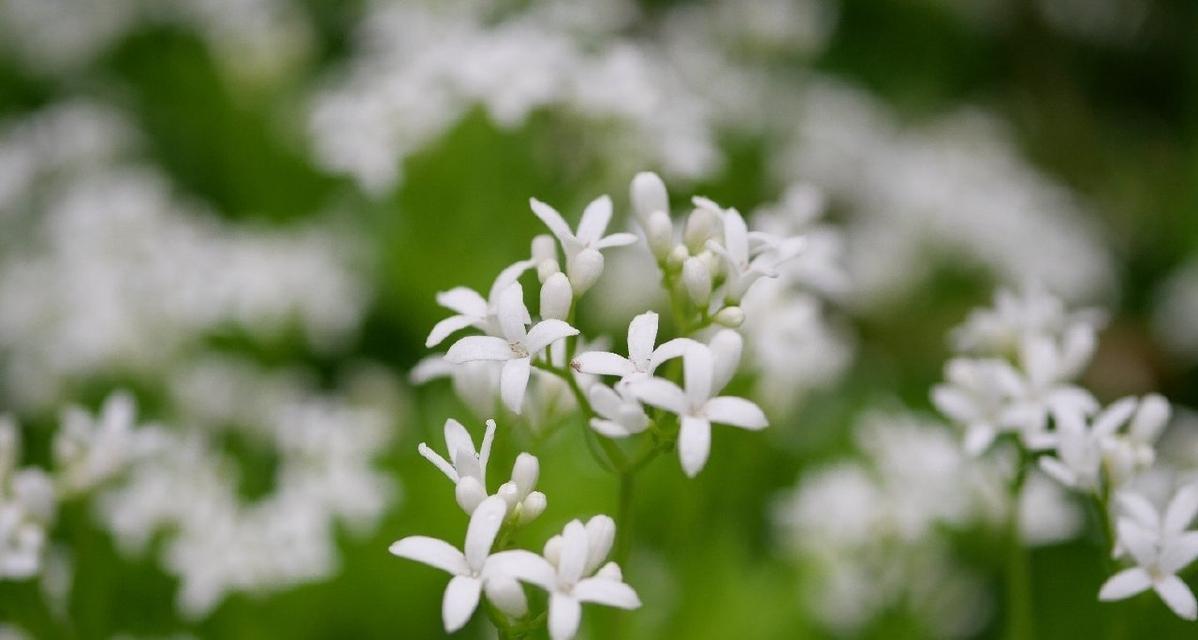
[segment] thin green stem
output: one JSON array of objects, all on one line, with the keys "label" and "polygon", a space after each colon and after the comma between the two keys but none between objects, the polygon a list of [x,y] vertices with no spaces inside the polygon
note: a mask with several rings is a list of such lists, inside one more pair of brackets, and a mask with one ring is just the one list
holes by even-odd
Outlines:
[{"label": "thin green stem", "polygon": [[1028,554],[1022,543],[1020,527],[1020,499],[1029,464],[1027,455],[1023,452],[1016,474],[1010,486],[1010,495],[1007,540],[1008,549],[1007,566],[1007,637],[1013,640],[1031,640],[1034,636],[1034,625],[1031,594],[1031,574]]},{"label": "thin green stem", "polygon": [[620,475],[619,494],[619,502],[617,514],[617,542],[615,552],[615,561],[622,567],[626,565],[631,550],[633,537],[632,515],[633,499],[635,487],[635,470],[631,471],[626,471]]}]

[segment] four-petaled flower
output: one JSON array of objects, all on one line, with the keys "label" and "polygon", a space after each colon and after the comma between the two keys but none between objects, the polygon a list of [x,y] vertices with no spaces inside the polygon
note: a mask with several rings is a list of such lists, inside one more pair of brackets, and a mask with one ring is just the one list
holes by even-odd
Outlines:
[{"label": "four-petaled flower", "polygon": [[504,363],[500,376],[500,395],[505,405],[516,414],[520,414],[531,371],[531,360],[552,343],[567,337],[578,335],[578,330],[561,320],[551,319],[543,320],[526,330],[526,325],[530,323],[528,311],[523,301],[523,290],[518,283],[509,286],[500,294],[497,304],[497,320],[503,337],[485,336],[471,336],[460,339],[448,350],[445,357],[447,361],[456,364],[477,361],[500,361]]},{"label": "four-petaled flower", "polygon": [[[486,299],[469,287],[457,287],[438,293],[436,299],[438,304],[457,313],[440,321],[434,326],[426,340],[425,346],[431,348],[441,343],[444,339],[462,329],[469,327],[474,327],[490,335],[500,335],[501,330],[497,321],[497,311],[499,295],[517,281],[519,277],[533,265],[533,260],[523,260],[515,263],[504,269],[494,281]],[[530,323],[532,318],[524,317],[524,323]]]},{"label": "four-petaled flower", "polygon": [[728,362],[714,362],[712,349],[699,343],[689,345],[684,355],[684,389],[663,378],[650,378],[632,386],[633,393],[643,402],[677,414],[681,421],[677,444],[682,467],[687,475],[693,477],[702,469],[709,455],[712,422],[753,430],[760,430],[768,425],[765,415],[757,405],[743,398],[728,396],[714,397],[728,380],[721,371],[729,368]]},{"label": "four-petaled flower", "polygon": [[612,214],[612,202],[605,194],[591,202],[584,210],[576,232],[572,231],[560,213],[549,205],[534,198],[530,199],[530,205],[535,215],[540,218],[560,243],[566,258],[566,271],[575,295],[580,295],[592,286],[603,271],[604,259],[601,250],[609,248],[629,245],[638,241],[635,234],[623,232],[604,236]]},{"label": "four-petaled flower", "polygon": [[659,322],[658,314],[651,311],[635,316],[628,327],[627,342],[629,356],[626,358],[615,353],[596,351],[579,354],[570,365],[576,370],[584,374],[620,376],[622,380],[631,382],[637,379],[650,377],[660,365],[669,360],[681,356],[692,340],[685,338],[675,338],[655,348]]},{"label": "four-petaled flower", "polygon": [[1122,571],[1109,578],[1100,590],[1099,599],[1105,601],[1126,599],[1150,588],[1180,617],[1190,620],[1198,619],[1198,605],[1193,594],[1177,573],[1198,558],[1198,531],[1184,531],[1198,512],[1198,491],[1192,485],[1179,491],[1169,503],[1162,517],[1147,500],[1133,494],[1124,494],[1120,501],[1132,516],[1118,520],[1118,539],[1120,547],[1128,552],[1137,565]]}]

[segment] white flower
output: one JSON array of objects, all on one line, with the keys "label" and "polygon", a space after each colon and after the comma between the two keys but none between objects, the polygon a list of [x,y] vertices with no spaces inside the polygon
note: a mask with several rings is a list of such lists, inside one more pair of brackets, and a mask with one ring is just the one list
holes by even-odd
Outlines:
[{"label": "white flower", "polygon": [[1021,374],[1021,387],[1016,394],[1015,401],[1006,415],[1009,422],[1023,431],[1026,437],[1033,437],[1045,431],[1049,414],[1057,412],[1092,414],[1098,409],[1098,403],[1088,391],[1071,383],[1084,369],[1094,349],[1093,332],[1087,328],[1069,335],[1061,342],[1044,335],[1029,335],[1019,342],[1018,357]]},{"label": "white flower", "polygon": [[[511,264],[501,272],[494,282],[486,300],[475,291],[466,287],[456,287],[447,291],[439,292],[436,297],[438,304],[457,313],[440,321],[434,326],[426,340],[425,346],[430,348],[439,344],[450,335],[467,327],[474,327],[490,335],[501,335],[501,329],[497,321],[497,308],[499,295],[518,280],[521,275],[534,263],[531,259]],[[531,318],[525,318],[525,323],[531,323]]]},{"label": "white flower", "polygon": [[[442,609],[443,622],[447,633],[452,633],[462,628],[476,610],[483,589],[488,588],[488,597],[497,605],[503,604],[506,613],[514,613],[528,606],[523,601],[523,594],[514,582],[495,573],[491,566],[491,548],[507,514],[507,504],[499,496],[492,496],[483,501],[472,514],[467,530],[463,553],[448,543],[438,539],[422,536],[411,536],[398,540],[390,546],[389,551],[396,556],[417,561],[445,571],[453,575],[444,593]],[[487,584],[493,580],[499,584],[497,596],[491,599],[491,593],[497,589]],[[515,585],[516,593],[511,590],[511,585]]]},{"label": "white flower", "polygon": [[132,396],[123,392],[114,392],[108,396],[95,419],[80,407],[70,407],[64,411],[60,430],[55,435],[53,446],[54,456],[62,474],[62,482],[69,492],[85,491],[118,474],[141,449],[140,439],[134,429],[136,406]]},{"label": "white flower", "polygon": [[599,568],[610,550],[615,534],[615,524],[608,516],[592,517],[585,526],[578,519],[568,523],[561,534],[550,539],[546,544],[543,558],[526,551],[505,551],[492,556],[495,570],[542,588],[550,594],[548,621],[550,637],[554,640],[569,640],[576,635],[580,624],[582,603],[593,603],[625,609],[638,609],[641,604],[636,592],[623,582],[620,568],[613,561]]},{"label": "white flower", "polygon": [[[750,234],[742,215],[733,208],[721,212],[723,223],[723,242],[707,241],[706,247],[723,257],[727,267],[724,271],[725,275],[724,296],[728,304],[738,304],[754,283],[762,277],[777,277],[776,267],[799,255],[806,241],[801,237],[781,239],[769,234],[759,233]],[[697,199],[695,203],[705,202]]]},{"label": "white flower", "polygon": [[952,340],[957,351],[1001,355],[1017,349],[1022,341],[1029,336],[1046,336],[1063,338],[1072,335],[1069,341],[1091,341],[1096,330],[1103,322],[1102,314],[1095,310],[1070,311],[1062,300],[1049,293],[1043,286],[1034,283],[1017,292],[1002,288],[995,294],[993,307],[973,311],[963,325],[953,331]]},{"label": "white flower", "polygon": [[535,215],[541,219],[560,243],[566,258],[566,270],[576,295],[580,295],[592,286],[603,270],[603,257],[601,251],[608,248],[630,245],[637,241],[637,237],[630,233],[616,233],[604,236],[612,214],[612,202],[606,194],[594,200],[585,208],[576,232],[572,231],[559,212],[552,207],[534,198],[530,199],[530,205]]},{"label": "white flower", "polygon": [[439,455],[423,442],[418,445],[419,453],[445,474],[455,485],[455,495],[459,504],[467,514],[472,513],[487,496],[486,487],[486,469],[496,428],[495,420],[488,420],[480,448],[476,450],[471,436],[462,424],[453,419],[448,419],[444,426],[444,435],[449,461]]},{"label": "white flower", "polygon": [[729,371],[735,371],[736,362],[729,363],[727,357],[713,358],[713,349],[698,343],[690,344],[684,355],[684,381],[685,391],[670,381],[659,378],[651,378],[632,385],[632,390],[641,401],[677,414],[681,422],[678,438],[678,450],[683,468],[687,475],[693,477],[702,469],[709,455],[711,423],[718,423],[754,430],[762,429],[768,425],[766,417],[757,405],[745,399],[731,396],[713,397],[731,377]]},{"label": "white flower", "polygon": [[595,351],[579,354],[571,363],[571,367],[583,374],[620,376],[622,380],[633,381],[651,376],[660,365],[669,360],[681,356],[688,345],[694,341],[684,338],[676,338],[654,348],[658,331],[659,318],[657,313],[650,311],[634,317],[628,327],[627,342],[629,356],[626,358],[615,353]]},{"label": "white flower", "polygon": [[1019,375],[1008,362],[996,359],[978,359],[954,358],[945,367],[946,384],[937,385],[932,392],[932,401],[942,413],[965,428],[964,448],[971,455],[979,455],[990,446],[999,433],[1010,430],[1005,418],[1013,397],[1023,389]]},{"label": "white flower", "polygon": [[[1156,460],[1155,443],[1168,422],[1171,412],[1169,402],[1160,395],[1151,394],[1141,399],[1126,398],[1118,402],[1121,408],[1120,420],[1110,426],[1110,433],[1102,441],[1103,456],[1106,469],[1113,482],[1118,485],[1130,479],[1139,472],[1150,468]],[[1118,431],[1125,424],[1129,425],[1125,432]]]},{"label": "white flower", "polygon": [[1054,441],[1055,456],[1044,456],[1039,459],[1041,467],[1046,473],[1067,487],[1085,491],[1098,491],[1103,481],[1104,444],[1130,416],[1137,406],[1133,398],[1111,404],[1088,424],[1084,412],[1074,408],[1067,408],[1054,411],[1055,432],[1046,438]]},{"label": "white flower", "polygon": [[539,460],[529,453],[520,453],[515,461],[510,481],[500,486],[496,494],[505,500],[512,518],[517,524],[524,525],[536,519],[547,507],[547,498],[542,492],[534,490],[539,476]]},{"label": "white flower", "polygon": [[1099,599],[1105,601],[1125,599],[1152,588],[1177,615],[1188,620],[1198,619],[1198,605],[1193,594],[1177,573],[1198,558],[1198,531],[1184,531],[1198,512],[1198,494],[1193,487],[1187,487],[1176,494],[1161,517],[1147,500],[1133,494],[1123,494],[1122,503],[1137,515],[1130,518],[1120,518],[1118,525],[1118,542],[1134,559],[1136,566],[1119,572],[1106,581],[1099,592]]},{"label": "white flower", "polygon": [[523,290],[518,283],[511,285],[500,294],[497,305],[497,320],[503,337],[485,336],[471,336],[460,339],[448,350],[444,359],[455,364],[477,361],[500,361],[504,363],[500,376],[500,395],[505,405],[515,413],[520,414],[531,371],[531,359],[550,345],[564,338],[577,335],[578,331],[562,320],[552,319],[543,320],[526,330],[526,325],[530,323],[527,309],[523,303]]},{"label": "white flower", "polygon": [[629,384],[620,383],[613,389],[601,384],[596,384],[590,387],[588,394],[591,405],[599,417],[591,418],[590,425],[598,433],[611,438],[620,438],[643,432],[648,426],[650,421],[643,408],[631,392]]}]

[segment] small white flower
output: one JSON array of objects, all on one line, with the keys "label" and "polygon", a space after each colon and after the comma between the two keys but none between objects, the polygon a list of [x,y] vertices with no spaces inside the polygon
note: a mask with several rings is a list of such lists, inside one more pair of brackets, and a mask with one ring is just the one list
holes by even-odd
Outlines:
[{"label": "small white flower", "polygon": [[683,469],[692,478],[703,468],[710,451],[710,434],[712,422],[753,430],[760,430],[768,425],[765,415],[757,405],[743,398],[728,396],[714,397],[730,379],[736,365],[726,357],[713,358],[713,349],[699,343],[694,343],[688,346],[684,356],[684,390],[668,380],[657,378],[650,378],[632,385],[633,393],[643,402],[677,414],[681,422],[678,438],[678,450]]},{"label": "small white flower", "polygon": [[529,453],[520,453],[514,464],[511,480],[500,486],[496,494],[504,499],[507,504],[511,517],[517,524],[524,525],[536,519],[547,508],[547,497],[541,492],[535,490],[539,474],[539,460]]},{"label": "small white flower", "polygon": [[580,624],[582,603],[593,603],[625,609],[639,609],[641,603],[635,591],[623,582],[620,568],[613,561],[599,568],[610,550],[615,534],[615,524],[608,516],[595,516],[584,526],[578,519],[568,523],[561,534],[550,539],[546,544],[543,558],[526,551],[506,551],[491,556],[495,570],[546,590],[550,594],[548,618],[549,633],[552,640],[569,640],[576,635]]},{"label": "small white flower", "polygon": [[976,456],[985,451],[999,434],[1011,429],[1005,418],[1013,397],[1023,389],[1019,375],[1008,362],[996,359],[978,359],[954,358],[945,367],[946,384],[937,385],[932,392],[932,400],[941,413],[965,428],[964,447],[967,453]]},{"label": "small white flower", "polygon": [[[456,287],[447,291],[439,292],[436,297],[438,304],[457,313],[440,321],[434,326],[426,340],[425,347],[430,348],[439,344],[452,334],[467,327],[474,327],[490,335],[501,335],[501,328],[497,320],[497,307],[500,294],[517,281],[528,268],[534,264],[533,259],[514,263],[503,270],[495,280],[486,299],[472,289],[465,287]],[[524,323],[530,323],[532,319],[526,318]]]},{"label": "small white flower", "polygon": [[132,396],[123,392],[113,392],[104,402],[98,416],[94,418],[81,408],[71,407],[64,411],[60,430],[55,435],[53,446],[55,460],[61,470],[64,487],[69,492],[85,491],[113,477],[124,469],[141,447],[138,435],[134,428],[136,406]]},{"label": "small white flower", "polygon": [[[1127,398],[1120,401],[1123,413],[1115,417],[1122,418],[1109,426],[1110,432],[1102,441],[1103,455],[1106,469],[1114,484],[1119,485],[1130,479],[1138,473],[1151,467],[1156,459],[1155,443],[1168,422],[1171,412],[1169,402],[1160,395],[1151,394],[1141,399]],[[1128,425],[1126,431],[1120,431],[1124,424]]]},{"label": "small white flower", "polygon": [[777,277],[777,267],[798,255],[806,241],[801,237],[782,239],[763,233],[750,234],[742,215],[733,208],[722,212],[723,230],[723,242],[707,241],[706,247],[723,257],[726,264],[725,273],[724,296],[728,304],[739,304],[752,285],[762,277]]},{"label": "small white flower", "polygon": [[571,363],[571,367],[583,374],[620,376],[622,380],[632,381],[649,377],[664,362],[681,356],[692,341],[683,337],[671,340],[655,348],[655,344],[659,325],[659,318],[657,313],[650,311],[634,317],[628,328],[627,342],[629,355],[627,358],[614,353],[595,351],[580,354]]},{"label": "small white flower", "polygon": [[1019,343],[1018,360],[1021,373],[1021,386],[1006,416],[1007,420],[1026,434],[1038,434],[1045,431],[1049,415],[1058,412],[1092,414],[1099,408],[1096,400],[1088,391],[1071,383],[1083,370],[1095,348],[1091,339],[1083,337],[1087,331],[1079,331],[1074,339],[1067,339],[1061,342],[1044,335],[1028,335]]},{"label": "small white flower", "polygon": [[[1188,620],[1198,619],[1198,605],[1193,594],[1177,573],[1198,558],[1198,531],[1184,531],[1198,512],[1198,493],[1188,487],[1179,492],[1170,502],[1163,517],[1158,516],[1152,505],[1145,500],[1132,498],[1133,510],[1139,513],[1138,517],[1120,519],[1118,523],[1118,543],[1134,560],[1137,566],[1122,571],[1109,578],[1100,590],[1099,599],[1105,601],[1125,599],[1152,588],[1177,615]],[[1145,526],[1144,520],[1158,523],[1156,527]],[[1128,498],[1123,498],[1124,505],[1128,505]]]},{"label": "small white flower", "polygon": [[543,320],[526,330],[526,325],[530,322],[527,309],[524,304],[522,287],[517,283],[509,286],[499,296],[497,307],[497,318],[503,337],[485,336],[471,336],[460,339],[448,350],[444,359],[455,364],[478,361],[499,361],[504,363],[500,376],[500,395],[505,405],[514,413],[521,414],[524,397],[531,371],[531,360],[552,344],[567,337],[578,335],[579,331],[562,320],[552,319]]},{"label": "small white flower", "polygon": [[455,485],[455,498],[466,513],[471,514],[487,496],[486,485],[486,471],[496,427],[494,420],[487,420],[486,428],[480,447],[476,450],[470,434],[462,424],[453,419],[448,419],[444,426],[444,435],[449,462],[425,443],[419,443],[418,452],[447,476]]},{"label": "small white flower", "polygon": [[[481,502],[471,516],[466,534],[464,553],[445,541],[425,536],[411,536],[398,540],[390,546],[389,551],[396,556],[420,562],[447,572],[453,575],[444,593],[442,608],[443,622],[447,633],[452,633],[462,628],[476,610],[483,589],[487,587],[489,599],[493,590],[487,583],[494,580],[506,586],[499,588],[501,595],[491,600],[511,614],[527,607],[521,592],[518,597],[505,585],[511,581],[495,571],[490,562],[499,554],[492,555],[491,550],[507,512],[507,504],[499,496],[492,496]],[[519,564],[509,558],[508,565]]]},{"label": "small white flower", "polygon": [[535,215],[541,219],[560,243],[566,258],[566,270],[576,295],[580,295],[590,288],[602,273],[604,260],[601,251],[608,248],[630,245],[637,241],[637,237],[630,233],[616,233],[604,236],[612,215],[612,202],[606,194],[594,200],[585,208],[576,232],[572,231],[559,212],[552,207],[534,198],[530,199],[530,205]]},{"label": "small white flower", "polygon": [[621,383],[614,389],[601,384],[596,384],[590,387],[588,394],[591,405],[599,417],[591,418],[590,425],[596,432],[611,438],[620,438],[643,432],[648,426],[650,421],[643,408],[631,392],[629,384]]}]

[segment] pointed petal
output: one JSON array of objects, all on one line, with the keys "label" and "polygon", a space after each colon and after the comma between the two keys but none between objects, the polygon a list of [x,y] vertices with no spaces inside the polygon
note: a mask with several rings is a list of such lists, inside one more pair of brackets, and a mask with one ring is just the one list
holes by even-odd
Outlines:
[{"label": "pointed petal", "polygon": [[655,312],[649,311],[636,316],[629,324],[627,340],[629,358],[641,371],[646,371],[653,352],[659,327],[659,317]]},{"label": "pointed petal", "polygon": [[1142,399],[1129,429],[1130,436],[1140,442],[1152,444],[1157,440],[1169,421],[1171,413],[1171,407],[1168,401],[1158,394],[1150,394]]},{"label": "pointed petal", "polygon": [[390,545],[389,552],[394,555],[403,558],[416,561],[442,570],[455,575],[464,574],[470,570],[463,553],[448,543],[439,539],[423,536],[410,536],[399,540]]},{"label": "pointed petal", "polygon": [[592,244],[593,248],[600,250],[617,247],[628,246],[636,243],[639,239],[635,234],[626,232],[620,232],[611,234],[596,241]]},{"label": "pointed petal", "polygon": [[1107,580],[1100,589],[1099,600],[1104,601],[1112,601],[1125,599],[1145,591],[1153,585],[1150,575],[1145,569],[1137,567],[1119,572]]},{"label": "pointed petal", "polygon": [[538,353],[549,345],[567,337],[578,335],[579,331],[564,321],[555,319],[546,319],[533,326],[524,342],[530,356]]},{"label": "pointed petal", "polygon": [[1066,487],[1073,488],[1078,481],[1074,472],[1057,458],[1045,456],[1040,458],[1039,462],[1042,470],[1048,475]]},{"label": "pointed petal", "polygon": [[1183,534],[1170,538],[1162,549],[1159,564],[1161,571],[1168,573],[1178,573],[1193,562],[1198,556],[1198,531]]},{"label": "pointed petal", "polygon": [[591,245],[601,239],[610,221],[612,214],[612,202],[609,196],[603,195],[589,203],[583,213],[578,227],[577,240],[584,245]]},{"label": "pointed petal", "polygon": [[519,283],[513,283],[501,292],[496,304],[496,317],[504,337],[510,342],[523,342],[526,335],[526,324],[529,314],[523,300],[523,289]]},{"label": "pointed petal", "polygon": [[592,429],[598,433],[606,437],[615,439],[628,437],[632,434],[626,427],[614,421],[597,418],[592,418],[589,423]]},{"label": "pointed petal", "polygon": [[629,610],[639,608],[641,603],[635,591],[625,583],[604,578],[595,577],[582,580],[575,587],[573,591],[574,596],[581,602],[589,602]]},{"label": "pointed petal", "polygon": [[452,482],[457,483],[459,480],[459,475],[454,466],[430,448],[427,444],[422,442],[418,446],[418,453],[446,475]]},{"label": "pointed petal", "polygon": [[452,418],[445,421],[443,431],[447,449],[451,461],[456,460],[458,450],[467,452],[470,456],[477,457],[477,452],[474,446],[472,438],[467,430],[461,423]]},{"label": "pointed petal", "polygon": [[712,354],[709,348],[704,345],[697,343],[688,347],[684,357],[684,388],[689,406],[696,407],[701,406],[711,398],[711,393],[714,368]]},{"label": "pointed petal", "polygon": [[1118,503],[1123,513],[1142,527],[1149,529],[1157,528],[1161,523],[1161,518],[1153,504],[1142,495],[1128,491],[1123,491],[1117,497]]},{"label": "pointed petal", "polygon": [[485,425],[485,430],[479,451],[478,458],[481,469],[481,477],[480,479],[485,488],[486,471],[493,442],[495,433],[497,427],[494,419],[487,419]]},{"label": "pointed petal", "polygon": [[456,364],[478,361],[500,361],[509,360],[515,357],[509,344],[505,339],[489,336],[469,336],[460,339],[451,346],[445,356],[445,361]]},{"label": "pointed petal", "polygon": [[1185,486],[1178,490],[1168,505],[1165,512],[1162,525],[1163,531],[1170,533],[1178,533],[1186,529],[1193,521],[1198,512],[1198,485],[1191,484]]},{"label": "pointed petal", "polygon": [[588,542],[587,560],[584,568],[583,575],[591,575],[597,570],[609,553],[615,537],[616,528],[613,520],[607,515],[597,515],[588,520],[585,526]]},{"label": "pointed petal", "polygon": [[447,633],[453,633],[465,626],[477,607],[480,597],[482,582],[477,578],[462,576],[455,576],[448,585],[444,594],[442,606],[443,622]]},{"label": "pointed petal", "polygon": [[997,433],[992,425],[985,423],[974,423],[969,425],[966,431],[964,442],[964,448],[967,453],[972,456],[977,456],[984,452],[994,441]]},{"label": "pointed petal", "polygon": [[724,245],[728,253],[729,258],[739,266],[748,264],[749,258],[748,229],[743,218],[734,208],[724,212]]},{"label": "pointed petal", "polygon": [[672,382],[661,378],[651,378],[646,380],[635,382],[630,388],[633,395],[645,403],[680,415],[688,412],[687,399],[684,391]]},{"label": "pointed petal", "polygon": [[427,338],[425,344],[426,348],[431,348],[436,346],[442,342],[446,338],[456,332],[470,326],[475,322],[472,318],[462,315],[454,315],[446,318],[435,324]]},{"label": "pointed petal", "polygon": [[1157,560],[1156,553],[1155,537],[1150,531],[1139,526],[1129,519],[1120,519],[1117,524],[1117,534],[1119,542],[1128,550],[1139,566],[1151,566]]},{"label": "pointed petal", "polygon": [[656,348],[651,355],[646,373],[653,373],[656,369],[667,361],[683,356],[690,345],[699,343],[691,339],[687,338],[675,338],[664,343]]},{"label": "pointed petal", "polygon": [[564,249],[569,246],[577,244],[577,240],[566,222],[558,211],[547,204],[532,197],[530,204],[533,213],[543,222],[562,245]]},{"label": "pointed petal", "polygon": [[550,598],[548,627],[551,640],[571,640],[577,633],[581,616],[581,605],[575,598],[555,591]]},{"label": "pointed petal", "polygon": [[762,410],[754,403],[743,398],[728,396],[713,398],[704,405],[704,413],[711,422],[721,424],[753,430],[759,430],[768,426],[768,421]]},{"label": "pointed petal", "polygon": [[456,287],[447,291],[437,293],[436,298],[438,304],[453,311],[457,314],[472,317],[476,319],[486,318],[488,310],[488,303],[479,293],[466,287]]},{"label": "pointed petal", "polygon": [[684,471],[688,477],[695,477],[704,466],[710,451],[710,423],[704,419],[683,415],[677,445],[681,463]]},{"label": "pointed petal", "polygon": [[614,353],[593,351],[580,354],[574,359],[572,366],[581,373],[593,375],[612,375],[624,377],[637,373],[633,364],[629,359]]},{"label": "pointed petal", "polygon": [[557,575],[556,570],[548,560],[532,552],[524,550],[510,550],[500,552],[493,555],[488,559],[484,568],[484,575],[505,575],[538,587],[547,591],[552,591],[556,588]]},{"label": "pointed petal", "polygon": [[608,418],[615,419],[619,414],[624,401],[613,389],[601,384],[595,384],[588,391],[588,395],[592,408],[600,415]]},{"label": "pointed petal", "polygon": [[523,402],[531,372],[531,360],[526,357],[507,361],[502,368],[500,382],[500,394],[505,406],[514,413],[521,414]]},{"label": "pointed petal", "polygon": [[483,568],[507,511],[507,505],[503,498],[496,496],[491,496],[484,500],[473,512],[468,526],[464,548],[467,563],[475,572],[480,572]]},{"label": "pointed petal", "polygon": [[743,348],[743,338],[735,330],[725,329],[718,332],[708,344],[712,355],[713,371],[711,393],[715,394],[724,388],[733,377],[739,365]]},{"label": "pointed petal", "polygon": [[1192,621],[1198,618],[1198,603],[1187,585],[1177,576],[1169,575],[1154,584],[1154,589],[1164,602],[1181,618]]},{"label": "pointed petal", "polygon": [[558,567],[558,574],[561,581],[565,584],[573,584],[581,578],[588,558],[588,540],[585,527],[579,520],[573,520],[567,524],[562,533],[562,543]]},{"label": "pointed petal", "polygon": [[1115,434],[1121,426],[1127,422],[1135,411],[1138,405],[1137,399],[1133,397],[1125,397],[1112,404],[1100,414],[1094,421],[1091,428],[1094,434],[1100,437],[1109,437]]},{"label": "pointed petal", "polygon": [[[499,295],[506,289],[518,281],[521,275],[529,269],[535,266],[536,261],[530,259],[516,262],[502,270],[493,283],[488,295],[488,309],[484,312],[484,316],[490,310],[489,305],[497,303]],[[529,317],[525,317],[523,321],[527,324],[531,321]]]}]

